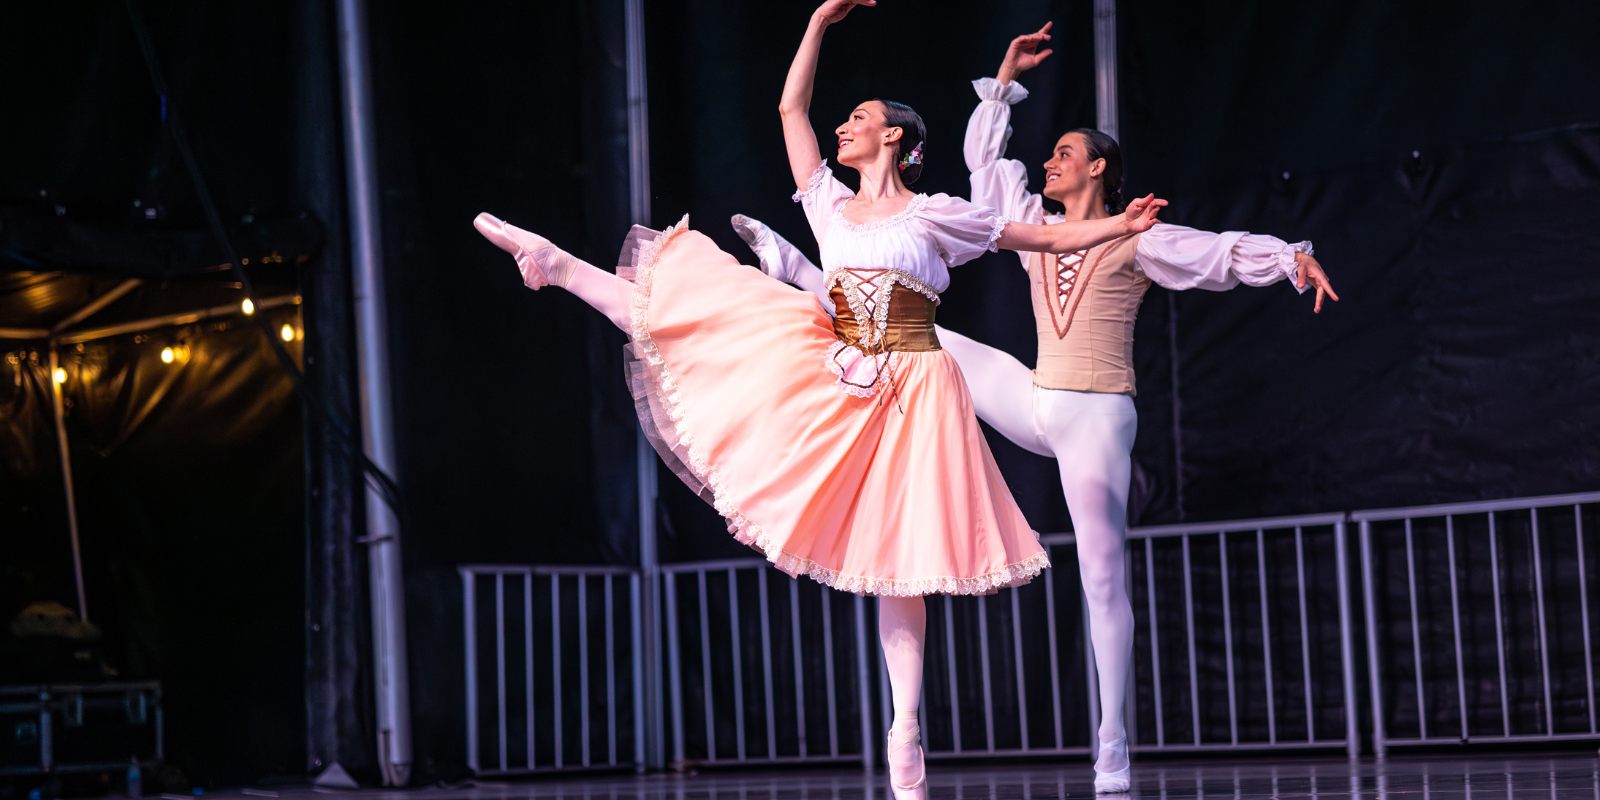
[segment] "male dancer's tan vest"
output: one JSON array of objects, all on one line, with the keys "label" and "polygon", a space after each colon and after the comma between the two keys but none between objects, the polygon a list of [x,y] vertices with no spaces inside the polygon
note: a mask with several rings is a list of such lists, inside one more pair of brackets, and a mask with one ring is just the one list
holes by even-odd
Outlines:
[{"label": "male dancer's tan vest", "polygon": [[[1091,392],[1135,394],[1135,377],[1133,369],[1133,332],[1137,312],[1151,281],[1134,270],[1134,259],[1139,237],[1135,234],[1089,249],[1078,262],[1076,254],[1057,255],[1032,253],[1027,263],[1038,337],[1038,357],[1033,382],[1042,388]],[[1069,287],[1063,294],[1057,286]]]}]

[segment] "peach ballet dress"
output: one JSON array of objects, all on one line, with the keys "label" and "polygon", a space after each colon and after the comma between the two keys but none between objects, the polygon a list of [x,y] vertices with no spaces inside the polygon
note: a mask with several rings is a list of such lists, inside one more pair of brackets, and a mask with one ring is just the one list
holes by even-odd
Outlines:
[{"label": "peach ballet dress", "polygon": [[857,225],[843,220],[841,208],[853,194],[822,164],[805,190],[797,193],[816,235],[839,317],[831,320],[813,298],[738,262],[684,222],[660,232],[638,227],[630,234],[619,275],[633,281],[629,378],[645,433],[680,478],[723,514],[735,538],[761,551],[779,570],[845,591],[875,595],[984,594],[1027,583],[1050,561],[1013,499],[979,428],[963,374],[933,334],[933,310],[949,281],[948,269],[993,250],[1006,221],[994,212],[942,194],[916,196],[904,212],[879,222]]}]

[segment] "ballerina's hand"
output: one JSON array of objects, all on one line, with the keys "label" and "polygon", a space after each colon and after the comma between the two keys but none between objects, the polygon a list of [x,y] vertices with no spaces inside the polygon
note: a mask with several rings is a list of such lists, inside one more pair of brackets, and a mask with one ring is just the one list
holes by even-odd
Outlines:
[{"label": "ballerina's hand", "polygon": [[1022,73],[1037,66],[1054,51],[1047,49],[1038,51],[1040,44],[1052,39],[1048,32],[1054,23],[1048,21],[1039,31],[1017,37],[1009,45],[998,74],[998,79],[1003,83],[1009,83]]},{"label": "ballerina's hand", "polygon": [[1295,253],[1295,259],[1297,266],[1297,288],[1304,289],[1309,281],[1317,290],[1314,308],[1314,313],[1320,313],[1323,306],[1325,295],[1337,303],[1339,299],[1322,268],[1315,258],[1305,253]]},{"label": "ballerina's hand", "polygon": [[839,23],[856,5],[871,6],[876,6],[876,0],[828,0],[817,9],[815,14],[828,24]]},{"label": "ballerina's hand", "polygon": [[1167,205],[1167,201],[1155,198],[1153,194],[1134,200],[1128,204],[1124,219],[1128,232],[1133,233],[1148,231],[1157,222],[1156,218],[1159,208]]}]

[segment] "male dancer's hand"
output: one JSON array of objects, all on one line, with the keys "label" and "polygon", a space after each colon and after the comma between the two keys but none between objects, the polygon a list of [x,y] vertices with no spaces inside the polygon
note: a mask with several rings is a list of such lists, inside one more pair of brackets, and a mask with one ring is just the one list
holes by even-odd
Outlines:
[{"label": "male dancer's hand", "polygon": [[1297,268],[1297,288],[1304,289],[1307,285],[1308,279],[1317,291],[1314,309],[1314,313],[1320,313],[1323,306],[1324,296],[1331,297],[1334,302],[1339,300],[1322,268],[1315,258],[1308,254],[1296,252],[1295,257]]},{"label": "male dancer's hand", "polygon": [[1124,215],[1124,222],[1127,232],[1134,233],[1147,231],[1157,223],[1157,214],[1160,208],[1168,204],[1166,200],[1156,198],[1152,193],[1144,197],[1135,199],[1127,205]]},{"label": "male dancer's hand", "polygon": [[996,78],[1003,84],[1008,84],[1017,78],[1020,74],[1037,66],[1054,51],[1047,49],[1038,52],[1038,47],[1044,42],[1052,39],[1048,33],[1053,23],[1047,22],[1039,31],[1017,37],[1010,44]]}]

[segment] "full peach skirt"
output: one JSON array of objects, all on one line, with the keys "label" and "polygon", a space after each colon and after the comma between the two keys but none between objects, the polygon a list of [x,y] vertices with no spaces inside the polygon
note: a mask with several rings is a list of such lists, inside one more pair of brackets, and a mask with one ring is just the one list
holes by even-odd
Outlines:
[{"label": "full peach skirt", "polygon": [[885,387],[873,397],[850,396],[839,388],[824,359],[837,337],[816,299],[737,262],[705,236],[687,229],[686,220],[662,233],[636,228],[623,252],[628,263],[618,273],[634,281],[630,378],[641,422],[658,451],[678,475],[727,519],[731,533],[790,575],[804,574],[841,591],[879,595],[982,594],[1026,583],[1050,562],[1004,483],[977,423],[969,392],[955,360],[946,351],[900,352],[892,391]]}]

